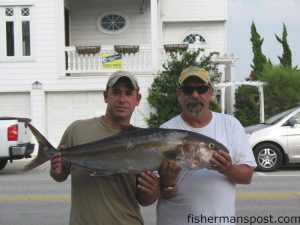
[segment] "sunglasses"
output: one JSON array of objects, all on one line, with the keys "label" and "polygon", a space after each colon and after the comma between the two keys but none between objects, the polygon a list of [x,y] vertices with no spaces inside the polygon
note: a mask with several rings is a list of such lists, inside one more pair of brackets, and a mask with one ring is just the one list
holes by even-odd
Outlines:
[{"label": "sunglasses", "polygon": [[180,86],[181,91],[186,95],[187,95],[191,96],[194,92],[195,91],[199,94],[204,94],[208,91],[209,87],[209,85],[203,85],[192,87],[194,86],[181,85],[183,86]]}]

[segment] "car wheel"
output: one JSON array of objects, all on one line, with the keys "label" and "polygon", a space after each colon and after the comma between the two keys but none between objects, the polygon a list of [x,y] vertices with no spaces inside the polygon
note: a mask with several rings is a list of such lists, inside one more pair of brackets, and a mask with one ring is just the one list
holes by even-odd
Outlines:
[{"label": "car wheel", "polygon": [[254,154],[257,165],[257,170],[267,172],[274,171],[280,167],[282,162],[282,154],[280,150],[276,145],[269,143],[264,143],[254,148]]},{"label": "car wheel", "polygon": [[0,170],[1,172],[2,168],[3,170],[6,165],[8,161],[9,160],[0,160]]}]

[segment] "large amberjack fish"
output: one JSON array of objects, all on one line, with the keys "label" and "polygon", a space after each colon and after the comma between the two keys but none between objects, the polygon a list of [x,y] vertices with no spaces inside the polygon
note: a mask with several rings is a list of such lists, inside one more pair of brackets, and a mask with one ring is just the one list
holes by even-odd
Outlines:
[{"label": "large amberjack fish", "polygon": [[62,159],[72,164],[82,167],[99,174],[128,173],[138,173],[148,170],[158,170],[163,160],[176,160],[183,168],[196,169],[204,168],[210,165],[210,161],[212,157],[213,152],[217,150],[222,150],[228,152],[225,146],[215,140],[200,134],[183,130],[155,128],[136,128],[130,131],[126,130],[112,136],[96,141],[64,149],[60,151],[52,146],[48,141],[35,127],[28,123],[28,126],[36,138],[39,144],[38,154],[37,157],[27,164],[23,170],[27,171],[32,169],[51,159],[56,152],[61,152]]}]

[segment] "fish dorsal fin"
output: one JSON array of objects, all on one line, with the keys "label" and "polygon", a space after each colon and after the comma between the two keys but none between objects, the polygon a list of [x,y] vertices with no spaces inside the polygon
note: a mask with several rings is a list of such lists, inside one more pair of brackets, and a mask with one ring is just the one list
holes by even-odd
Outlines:
[{"label": "fish dorsal fin", "polygon": [[121,131],[121,132],[125,132],[137,130],[144,129],[142,128],[131,125],[127,125],[129,126],[122,126],[120,127]]}]

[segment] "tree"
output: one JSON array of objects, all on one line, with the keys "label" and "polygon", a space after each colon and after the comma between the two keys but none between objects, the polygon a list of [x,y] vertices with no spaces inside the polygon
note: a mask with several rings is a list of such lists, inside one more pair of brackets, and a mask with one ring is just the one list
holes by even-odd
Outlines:
[{"label": "tree", "polygon": [[[273,66],[270,61],[267,62],[261,52],[261,46],[263,41],[257,33],[253,22],[251,27],[252,43],[254,56],[253,61],[253,67],[254,71],[251,76],[252,80],[258,80],[263,81],[266,85],[264,86],[265,106],[265,116],[267,118],[292,107],[297,103],[300,102],[300,72],[297,67],[293,68],[292,67],[291,51],[287,42],[287,32],[285,24],[283,24],[283,31],[282,38],[279,38],[276,34],[276,39],[282,44],[283,50],[282,57],[279,57],[280,62],[280,66]],[[258,92],[256,88],[252,87],[242,86],[236,91],[236,116],[241,122],[245,126],[251,125],[259,122],[259,109]]]},{"label": "tree", "polygon": [[[235,108],[236,106],[235,116],[239,119],[243,126],[248,126],[259,122],[260,118],[259,117],[259,96],[258,91],[256,87],[248,86],[242,86],[237,89],[235,94],[236,102]],[[262,72],[266,64],[272,65],[270,61],[267,61],[267,57],[262,53],[262,46],[264,39],[260,37],[259,33],[258,33],[254,22],[252,22],[251,29],[251,36],[250,41],[252,42],[253,60],[251,65],[252,69],[250,76],[247,80],[261,80]]]},{"label": "tree", "polygon": [[259,108],[259,97],[257,88],[253,86],[246,86],[246,85],[238,88],[235,95],[236,103],[235,117],[240,121],[243,126],[248,126],[259,123],[260,119]]},{"label": "tree", "polygon": [[265,64],[267,63],[267,59],[265,55],[262,52],[262,46],[264,39],[260,37],[259,33],[257,32],[256,27],[254,22],[252,22],[251,29],[251,36],[250,40],[252,43],[252,50],[254,55],[253,58],[253,63],[251,66],[254,72],[253,74],[252,72],[252,80],[258,80],[261,73],[263,69]]},{"label": "tree", "polygon": [[283,22],[283,29],[282,38],[280,38],[275,34],[277,41],[281,43],[283,49],[283,53],[281,57],[279,55],[278,57],[280,61],[280,64],[284,67],[288,67],[292,68],[292,54],[290,48],[288,44],[287,37],[287,30],[285,25]]},{"label": "tree", "polygon": [[276,114],[280,112],[288,109],[294,106],[295,104],[300,102],[300,71],[289,67],[275,66],[266,66],[263,72],[263,77],[262,81],[266,83],[264,90],[265,96],[267,96],[265,99],[265,114],[267,118]]},{"label": "tree", "polygon": [[[210,72],[212,81],[219,80],[221,74],[219,72],[216,64],[211,63],[211,57],[216,53],[212,53],[208,56],[202,56],[199,61],[199,56],[203,49],[199,49],[194,52],[187,51],[178,53],[177,54],[173,53],[170,54],[170,58],[167,63],[163,65],[164,71],[158,74],[155,78],[149,90],[149,94],[147,99],[150,106],[154,108],[154,111],[150,113],[150,117],[146,119],[149,127],[157,127],[171,118],[179,114],[181,110],[176,95],[177,82],[180,74],[182,70],[190,66],[196,66],[204,68]],[[220,111],[220,107],[215,103],[211,103],[212,110]]]}]

